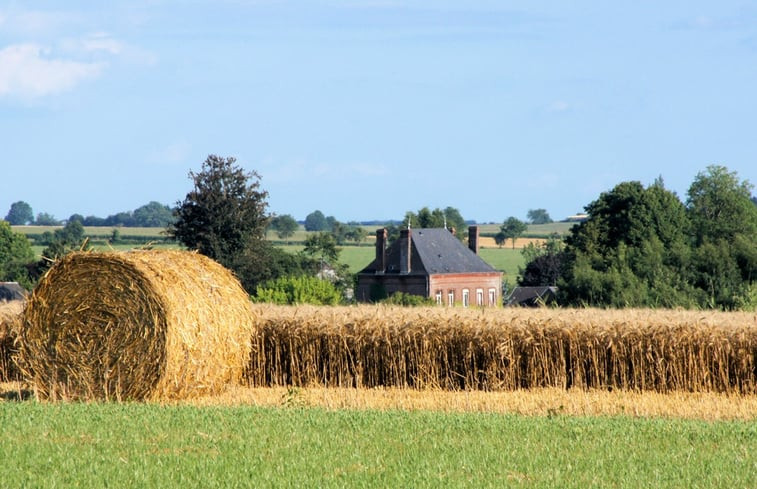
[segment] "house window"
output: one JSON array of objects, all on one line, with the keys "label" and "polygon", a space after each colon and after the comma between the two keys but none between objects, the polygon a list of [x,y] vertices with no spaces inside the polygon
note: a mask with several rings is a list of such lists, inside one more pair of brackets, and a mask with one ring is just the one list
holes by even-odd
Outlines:
[{"label": "house window", "polygon": [[455,298],[454,290],[449,290],[448,293],[448,306],[454,306],[454,302]]},{"label": "house window", "polygon": [[491,287],[488,291],[489,297],[489,305],[491,306],[495,306],[496,304],[496,289],[492,288]]},{"label": "house window", "polygon": [[477,289],[476,292],[476,305],[480,307],[484,305],[484,293],[483,289]]},{"label": "house window", "polygon": [[442,305],[442,292],[441,290],[437,290],[435,296],[437,306],[438,305]]},{"label": "house window", "polygon": [[463,307],[469,307],[469,296],[470,294],[468,289],[463,289]]}]

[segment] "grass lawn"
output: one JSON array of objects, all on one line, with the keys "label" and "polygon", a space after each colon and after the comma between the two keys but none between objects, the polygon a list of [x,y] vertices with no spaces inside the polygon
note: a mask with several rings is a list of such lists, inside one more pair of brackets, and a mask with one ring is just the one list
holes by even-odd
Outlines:
[{"label": "grass lawn", "polygon": [[28,402],[0,402],[0,479],[4,487],[484,487],[584,488],[588,487],[729,488],[757,487],[757,423],[742,421],[714,422],[617,417],[535,417],[503,414],[329,410],[317,408],[291,408],[163,406],[147,404],[47,404]]}]

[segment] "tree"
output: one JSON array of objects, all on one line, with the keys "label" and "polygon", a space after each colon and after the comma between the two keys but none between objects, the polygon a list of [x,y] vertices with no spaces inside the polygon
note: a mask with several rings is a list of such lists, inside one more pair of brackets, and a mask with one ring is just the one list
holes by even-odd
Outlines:
[{"label": "tree", "polygon": [[699,172],[687,192],[687,207],[697,244],[710,240],[722,239],[731,240],[737,235],[757,236],[757,208],[751,200],[751,191],[754,187],[747,181],[740,181],[736,172],[729,172],[727,168],[722,166],[712,165],[707,168],[706,172]]},{"label": "tree", "polygon": [[[260,176],[255,172],[246,172],[238,165],[233,157],[225,158],[211,154],[203,163],[200,173],[189,172],[189,176],[193,182],[193,188],[178,205],[176,211],[176,222],[168,227],[168,233],[190,249],[194,249],[233,270],[237,268],[250,270],[242,265],[243,261],[256,262],[268,245],[264,238],[269,218],[266,213],[268,192],[260,189]],[[250,291],[253,284],[248,280],[245,285]]]},{"label": "tree", "polygon": [[55,230],[51,237],[46,237],[48,244],[46,248],[42,251],[43,261],[38,268],[42,270],[47,269],[55,261],[61,258],[72,251],[76,251],[89,249],[89,245],[85,238],[84,229],[80,221],[76,220],[70,220],[63,228]]},{"label": "tree", "polygon": [[402,223],[402,227],[421,228],[441,228],[454,229],[457,238],[461,240],[465,237],[465,221],[458,210],[453,207],[447,207],[443,210],[438,207],[432,210],[427,207],[423,207],[416,213],[410,211],[406,212],[405,216]]},{"label": "tree", "polygon": [[105,219],[103,218],[92,215],[85,217],[81,223],[85,226],[105,226]]},{"label": "tree", "polygon": [[34,253],[30,243],[24,234],[14,232],[8,222],[0,220],[0,281],[13,281],[18,282],[23,286],[27,288],[31,288],[31,279],[27,271],[27,265],[34,261]]},{"label": "tree", "polygon": [[38,214],[34,223],[34,224],[42,226],[55,226],[60,225],[60,221],[56,219],[53,215],[43,212]]},{"label": "tree", "polygon": [[640,182],[623,182],[585,207],[589,218],[573,228],[567,238],[562,276],[559,282],[561,300],[571,305],[611,306],[616,307],[691,307],[697,303],[697,294],[690,282],[690,257],[689,234],[690,224],[684,207],[676,195],[665,188],[660,179],[646,189]]},{"label": "tree", "polygon": [[281,277],[292,276],[298,276],[313,272],[314,266],[311,260],[300,254],[289,253],[278,247],[272,245],[266,241],[254,249],[247,249],[235,260],[233,269],[245,288],[253,294],[261,283]]},{"label": "tree", "polygon": [[524,268],[520,268],[520,277],[518,281],[519,285],[524,286],[555,286],[560,278],[565,255],[563,251],[563,243],[558,239],[552,238],[540,245],[529,243],[521,252],[524,258],[526,264]]},{"label": "tree", "polygon": [[320,210],[316,210],[306,216],[304,226],[306,231],[316,232],[319,231],[326,231],[329,227],[326,218]]},{"label": "tree", "polygon": [[24,225],[30,223],[34,220],[34,215],[31,206],[27,203],[23,201],[17,201],[12,204],[7,215],[6,214],[5,220],[12,225]]},{"label": "tree", "polygon": [[547,211],[544,209],[530,209],[527,214],[528,221],[532,224],[545,224],[553,222]]},{"label": "tree", "polygon": [[514,250],[516,239],[524,234],[528,227],[526,223],[516,218],[511,216],[501,225],[500,230],[504,239],[503,244],[508,239],[512,239],[512,246]]},{"label": "tree", "polygon": [[120,212],[116,214],[108,216],[104,221],[104,225],[109,226],[119,226],[132,227],[137,225],[134,217],[132,213],[124,211],[126,212]]},{"label": "tree", "polygon": [[337,247],[337,242],[332,233],[320,232],[306,237],[304,244],[304,252],[308,255],[319,258],[322,263],[336,264],[338,260],[341,249]]},{"label": "tree", "polygon": [[703,291],[706,296],[705,306],[727,309],[734,309],[755,307],[754,289],[757,278],[757,252],[754,244],[757,240],[757,209],[752,200],[751,191],[753,187],[748,181],[740,181],[737,174],[722,166],[713,165],[698,174],[688,191],[687,210],[692,223],[694,244],[693,265],[695,272],[694,285]]},{"label": "tree", "polygon": [[135,209],[132,214],[133,219],[135,226],[148,227],[166,227],[173,223],[175,219],[172,209],[168,206],[155,201],[152,201],[147,204]]},{"label": "tree", "polygon": [[294,235],[295,231],[299,228],[299,225],[292,215],[286,214],[285,215],[273,217],[271,221],[271,228],[275,230],[279,239],[285,240]]},{"label": "tree", "polygon": [[354,244],[359,244],[365,239],[367,235],[367,231],[365,231],[362,227],[358,226],[351,226],[345,234],[345,238],[356,243]]},{"label": "tree", "polygon": [[80,214],[76,213],[70,216],[67,220],[67,222],[78,221],[83,224],[85,220],[85,217]]}]

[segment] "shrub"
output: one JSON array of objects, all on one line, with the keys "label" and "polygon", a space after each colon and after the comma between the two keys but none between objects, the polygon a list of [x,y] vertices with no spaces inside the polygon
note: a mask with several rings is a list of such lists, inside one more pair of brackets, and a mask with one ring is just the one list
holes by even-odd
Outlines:
[{"label": "shrub", "polygon": [[279,304],[303,304],[326,305],[337,305],[341,300],[341,293],[335,285],[328,281],[309,276],[287,276],[268,281],[257,287],[255,301]]}]

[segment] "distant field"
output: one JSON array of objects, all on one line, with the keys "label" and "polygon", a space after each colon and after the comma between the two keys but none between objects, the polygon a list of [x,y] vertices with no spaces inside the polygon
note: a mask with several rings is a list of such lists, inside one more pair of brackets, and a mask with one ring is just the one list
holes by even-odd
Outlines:
[{"label": "distant field", "polygon": [[[165,228],[159,227],[122,227],[100,226],[84,226],[84,234],[92,238],[101,237],[110,237],[114,230],[118,230],[121,236],[153,237],[157,239],[161,239],[166,237]],[[31,237],[41,235],[46,232],[53,232],[58,229],[62,229],[63,226],[12,226],[12,230],[26,235]]]},{"label": "distant field", "polygon": [[[553,234],[557,234],[561,236],[567,235],[572,227],[577,223],[574,222],[553,222],[553,223],[538,225],[529,225],[527,230],[523,236],[526,237],[547,237]],[[497,224],[487,224],[478,226],[481,234],[485,234],[492,235],[498,233],[500,229],[501,223]]]},{"label": "distant field", "polygon": [[[101,241],[112,236],[113,230],[118,230],[122,238],[132,237],[147,238],[154,238],[157,242],[148,244],[154,248],[167,249],[179,248],[180,244],[160,242],[166,238],[165,228],[143,227],[94,227],[84,226],[84,234],[94,240],[92,247],[97,250],[127,250],[145,246],[137,244],[120,244],[110,245]],[[510,241],[502,248],[497,247],[491,238],[484,237],[481,242],[480,255],[484,260],[496,269],[505,272],[505,280],[514,282],[519,267],[524,265],[520,249],[530,240],[525,237],[516,241],[516,247],[514,251]],[[348,244],[341,247],[340,262],[347,264],[351,273],[356,273],[369,264],[376,255],[372,244],[375,240],[375,229],[371,228],[362,246]],[[293,244],[280,244],[281,248],[290,253],[297,253],[303,249],[302,243],[309,233],[302,226],[288,241]],[[538,235],[566,231],[572,223],[553,223],[553,224],[529,227],[529,234]],[[53,232],[62,226],[12,226],[13,230],[31,237],[39,236],[48,231]],[[500,225],[483,225],[482,232],[497,232]],[[268,240],[275,242],[281,241],[272,230],[266,236]],[[45,247],[36,245],[32,247],[38,258]]]},{"label": "distant field", "polygon": [[[91,237],[110,237],[115,229],[123,236],[153,237],[157,239],[166,237],[165,227],[122,227],[100,226],[84,226],[84,234]],[[529,225],[528,230],[524,233],[523,238],[546,237],[553,234],[566,235],[575,223],[556,222],[542,225]],[[57,228],[61,230],[62,226],[12,226],[13,230],[31,237],[37,236],[47,232],[54,232]],[[290,243],[302,243],[310,233],[301,226],[293,235],[285,240]],[[500,224],[479,225],[480,233],[486,235],[492,235],[498,233]],[[378,227],[364,227],[367,233],[364,244],[374,243],[375,238],[375,232]],[[284,241],[277,236],[275,231],[268,230],[265,237],[270,241]]]}]

